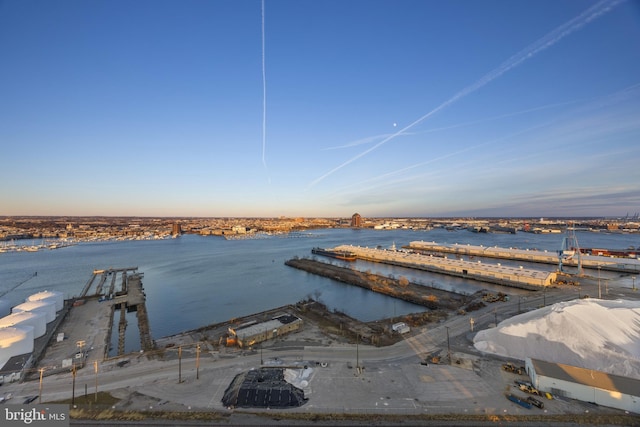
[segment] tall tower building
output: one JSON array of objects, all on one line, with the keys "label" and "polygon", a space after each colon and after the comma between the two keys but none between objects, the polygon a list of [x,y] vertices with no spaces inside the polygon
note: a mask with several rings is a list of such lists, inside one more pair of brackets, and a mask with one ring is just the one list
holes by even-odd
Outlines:
[{"label": "tall tower building", "polygon": [[358,228],[362,226],[362,219],[360,214],[356,213],[352,215],[351,220],[351,227],[356,227]]},{"label": "tall tower building", "polygon": [[172,227],[172,233],[170,233],[174,236],[178,236],[182,234],[182,232],[181,227],[179,223],[174,223]]}]

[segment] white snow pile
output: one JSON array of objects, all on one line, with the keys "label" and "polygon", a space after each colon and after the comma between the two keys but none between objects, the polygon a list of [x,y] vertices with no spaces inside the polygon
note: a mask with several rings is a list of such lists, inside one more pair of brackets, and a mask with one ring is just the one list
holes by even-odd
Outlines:
[{"label": "white snow pile", "polygon": [[479,331],[474,338],[474,347],[480,351],[525,361],[527,357],[555,363],[559,363],[606,372],[612,374],[640,379],[640,301],[616,300],[603,300],[590,298],[560,303],[515,316],[500,323],[494,328]]}]

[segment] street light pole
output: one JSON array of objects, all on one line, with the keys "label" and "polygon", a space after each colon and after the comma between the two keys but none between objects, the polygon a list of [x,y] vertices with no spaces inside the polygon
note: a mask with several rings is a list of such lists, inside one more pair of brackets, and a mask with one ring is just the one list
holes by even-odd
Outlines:
[{"label": "street light pole", "polygon": [[599,299],[601,299],[601,290],[600,273],[600,268],[601,268],[598,264],[598,291]]},{"label": "street light pole", "polygon": [[636,291],[634,290],[636,290],[635,285],[635,281],[636,277],[634,276],[632,276],[633,283],[632,288],[632,290]]}]

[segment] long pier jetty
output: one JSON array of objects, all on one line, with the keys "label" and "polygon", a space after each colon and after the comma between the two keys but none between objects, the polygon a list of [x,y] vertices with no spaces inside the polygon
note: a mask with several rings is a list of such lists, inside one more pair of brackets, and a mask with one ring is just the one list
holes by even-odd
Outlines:
[{"label": "long pier jetty", "polygon": [[[513,260],[558,265],[560,261],[558,252],[552,252],[537,250],[478,246],[457,244],[439,244],[435,242],[412,241],[405,248],[413,251],[417,251],[429,254],[446,253],[461,255]],[[562,264],[566,266],[578,267],[580,263],[582,268],[598,269],[636,274],[640,272],[640,260],[633,258],[625,258],[580,254],[576,252],[575,256],[563,257]]]},{"label": "long pier jetty", "polygon": [[348,251],[356,255],[359,259],[444,274],[518,288],[530,290],[538,290],[555,283],[558,273],[521,268],[466,261],[422,254],[407,250],[397,250],[377,249],[348,245],[342,245],[331,249],[335,251]]},{"label": "long pier jetty", "polygon": [[285,262],[285,265],[366,289],[432,309],[455,309],[471,301],[468,296],[409,282],[403,283],[398,280],[374,274],[360,272],[350,269],[308,259],[292,259]]}]

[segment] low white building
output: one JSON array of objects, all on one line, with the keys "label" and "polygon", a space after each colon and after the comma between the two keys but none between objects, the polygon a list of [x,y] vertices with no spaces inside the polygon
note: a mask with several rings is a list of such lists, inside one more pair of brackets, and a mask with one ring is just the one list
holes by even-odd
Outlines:
[{"label": "low white building", "polygon": [[556,363],[547,362],[535,359],[527,358],[524,362],[533,386],[542,391],[561,396],[640,414],[640,380],[610,374],[600,371]]}]

